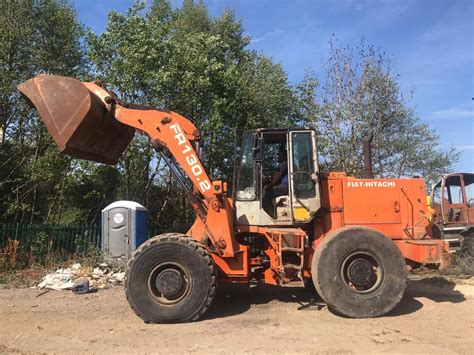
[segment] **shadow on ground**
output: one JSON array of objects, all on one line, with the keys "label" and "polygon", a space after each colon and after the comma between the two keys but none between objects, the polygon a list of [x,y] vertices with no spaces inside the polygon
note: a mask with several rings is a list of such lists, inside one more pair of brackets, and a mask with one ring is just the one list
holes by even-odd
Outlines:
[{"label": "shadow on ground", "polygon": [[426,298],[436,302],[443,302],[458,303],[466,300],[465,296],[459,291],[454,289],[457,283],[441,277],[429,277],[427,278],[408,280],[405,295],[400,303],[395,308],[395,309],[388,313],[387,316],[399,316],[416,312],[424,306],[417,298]]},{"label": "shadow on ground", "polygon": [[314,289],[309,289],[294,287],[282,287],[263,284],[249,285],[220,285],[218,289],[217,294],[212,306],[202,319],[209,319],[227,317],[241,314],[247,311],[254,305],[259,305],[266,304],[275,300],[282,302],[295,304],[297,310],[320,310],[326,306]]},{"label": "shadow on ground", "polygon": [[[259,305],[266,304],[274,300],[287,303],[294,303],[297,311],[312,310],[320,310],[327,306],[313,289],[282,287],[260,284],[255,285],[220,285],[215,299],[213,304],[202,320],[228,317],[244,313],[250,309],[253,305]],[[441,277],[431,277],[408,281],[405,295],[400,303],[390,312],[385,316],[392,317],[401,316],[413,313],[421,309],[424,305],[416,298],[427,298],[436,302],[445,302],[458,303],[466,300],[465,296],[459,291],[455,290],[456,283]]]}]

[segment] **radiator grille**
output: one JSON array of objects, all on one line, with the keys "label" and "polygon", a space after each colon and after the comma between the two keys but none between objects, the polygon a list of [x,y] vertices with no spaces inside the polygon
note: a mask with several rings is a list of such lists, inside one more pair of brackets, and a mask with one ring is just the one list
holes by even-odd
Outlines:
[{"label": "radiator grille", "polygon": [[301,249],[302,247],[302,239],[300,235],[292,234],[284,234],[286,235],[282,235],[282,247],[285,248],[296,248]]}]

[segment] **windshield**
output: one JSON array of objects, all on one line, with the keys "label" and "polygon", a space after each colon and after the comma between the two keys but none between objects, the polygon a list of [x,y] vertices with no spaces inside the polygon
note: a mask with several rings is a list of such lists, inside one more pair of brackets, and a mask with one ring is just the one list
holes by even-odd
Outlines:
[{"label": "windshield", "polygon": [[242,146],[241,153],[241,162],[240,169],[238,177],[236,199],[239,200],[253,200],[256,198],[255,189],[254,173],[253,150],[255,138],[255,132],[246,132],[243,136]]}]

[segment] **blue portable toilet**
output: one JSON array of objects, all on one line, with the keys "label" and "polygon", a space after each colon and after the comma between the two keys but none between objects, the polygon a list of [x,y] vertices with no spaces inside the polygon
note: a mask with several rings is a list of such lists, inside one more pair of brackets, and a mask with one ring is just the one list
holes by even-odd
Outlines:
[{"label": "blue portable toilet", "polygon": [[145,207],[134,201],[117,201],[105,207],[102,211],[102,251],[105,257],[111,259],[121,259],[128,260],[134,250],[148,238],[148,211]]}]

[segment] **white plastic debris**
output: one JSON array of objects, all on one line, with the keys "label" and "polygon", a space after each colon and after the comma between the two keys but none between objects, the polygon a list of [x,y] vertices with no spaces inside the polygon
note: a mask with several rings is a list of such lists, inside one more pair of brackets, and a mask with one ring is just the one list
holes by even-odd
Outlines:
[{"label": "white plastic debris", "polygon": [[80,263],[76,263],[72,265],[71,268],[71,269],[75,271],[80,269],[81,268],[81,264]]},{"label": "white plastic debris", "polygon": [[62,290],[67,289],[72,289],[75,281],[82,278],[88,279],[91,283],[91,286],[98,288],[106,288],[109,286],[119,284],[124,281],[125,273],[123,272],[114,272],[110,266],[106,263],[102,263],[98,265],[93,269],[86,267],[83,268],[79,263],[75,263],[68,268],[59,269],[54,272],[44,276],[43,280],[38,284],[37,288],[44,289]]},{"label": "white plastic debris", "polygon": [[100,277],[104,276],[104,271],[101,269],[97,267],[95,268],[94,269],[92,273],[92,278],[97,279],[102,278]]},{"label": "white plastic debris", "polygon": [[56,270],[56,272],[49,274],[44,277],[42,282],[37,287],[41,289],[47,288],[48,289],[58,290],[71,289],[74,283],[74,272],[69,268],[64,269],[60,269]]},{"label": "white plastic debris", "polygon": [[112,274],[112,278],[118,282],[123,282],[125,276],[125,272],[117,272],[119,273],[114,273]]}]

